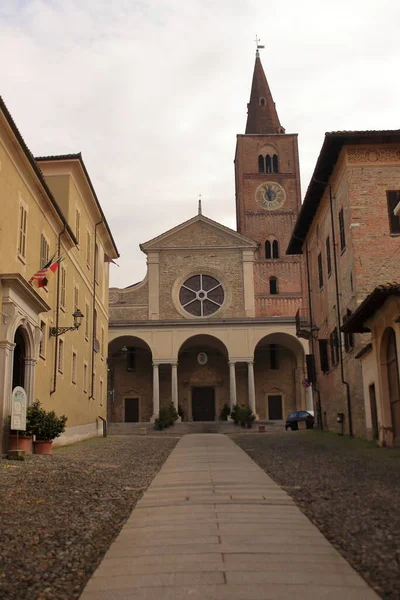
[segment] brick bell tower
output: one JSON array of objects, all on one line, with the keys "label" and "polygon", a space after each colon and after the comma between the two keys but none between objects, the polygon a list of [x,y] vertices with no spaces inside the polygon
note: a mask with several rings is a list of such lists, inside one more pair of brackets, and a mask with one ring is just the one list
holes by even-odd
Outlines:
[{"label": "brick bell tower", "polygon": [[238,134],[235,158],[235,171],[237,230],[242,234],[257,241],[260,245],[254,267],[256,317],[281,316],[294,317],[301,304],[302,291],[301,282],[301,263],[300,256],[286,256],[285,252],[288,245],[301,203],[300,181],[297,134],[287,134],[281,125],[257,49],[245,134]]}]

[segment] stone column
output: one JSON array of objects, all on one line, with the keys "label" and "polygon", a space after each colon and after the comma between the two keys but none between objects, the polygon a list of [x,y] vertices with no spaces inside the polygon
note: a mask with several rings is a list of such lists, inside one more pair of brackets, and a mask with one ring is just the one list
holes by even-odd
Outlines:
[{"label": "stone column", "polygon": [[236,386],[236,379],[235,366],[235,362],[231,361],[229,362],[230,382],[230,406],[231,410],[236,403],[237,405]]},{"label": "stone column", "polygon": [[152,421],[154,421],[159,415],[159,363],[153,363],[153,412]]},{"label": "stone column", "polygon": [[6,340],[4,341],[0,341],[0,452],[5,449],[5,445],[8,439],[8,427],[7,416],[11,414],[12,375],[13,357],[15,343]]},{"label": "stone column", "polygon": [[258,420],[258,417],[256,413],[255,397],[255,393],[254,370],[254,361],[248,361],[248,389],[249,407],[255,415]]},{"label": "stone column", "polygon": [[[172,369],[171,376],[171,396],[173,404],[176,410],[177,412],[178,410],[178,406],[179,402],[178,395],[178,381],[177,370],[178,364],[176,363],[172,363],[171,365]],[[182,420],[179,416],[178,421]]]}]

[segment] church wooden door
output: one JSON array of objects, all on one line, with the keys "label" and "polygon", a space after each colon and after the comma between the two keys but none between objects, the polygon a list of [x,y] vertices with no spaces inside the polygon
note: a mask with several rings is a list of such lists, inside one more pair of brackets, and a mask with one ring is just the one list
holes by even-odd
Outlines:
[{"label": "church wooden door", "polygon": [[213,387],[194,387],[192,390],[192,415],[193,421],[215,421],[215,391]]}]

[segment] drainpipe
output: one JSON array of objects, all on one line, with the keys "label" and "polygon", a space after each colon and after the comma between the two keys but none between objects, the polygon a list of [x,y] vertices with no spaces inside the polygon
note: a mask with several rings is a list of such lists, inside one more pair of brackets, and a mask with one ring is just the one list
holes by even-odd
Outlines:
[{"label": "drainpipe", "polygon": [[[57,382],[57,374],[58,352],[58,334],[55,337],[55,352],[54,356],[53,377],[53,387],[50,392],[50,395],[52,395],[56,392]],[[61,266],[57,270],[57,276],[56,299],[56,321],[55,325],[57,331],[58,330],[59,324],[60,298],[60,276]],[[64,227],[62,231],[58,234],[57,253],[58,254],[57,258],[59,258],[61,253],[61,237],[65,232],[66,228],[64,222]]]},{"label": "drainpipe", "polygon": [[315,182],[328,187],[329,191],[330,212],[331,218],[331,227],[334,261],[335,283],[337,314],[338,340],[339,353],[341,372],[341,378],[342,382],[346,387],[347,408],[349,424],[349,435],[353,438],[352,408],[351,405],[351,395],[349,383],[345,380],[344,373],[343,352],[342,348],[340,327],[341,319],[340,299],[337,262],[336,243],[334,220],[332,188],[329,182],[320,181],[315,178],[312,178]]},{"label": "drainpipe", "polygon": [[[103,223],[103,220],[101,220],[95,224],[94,233],[94,241],[93,264],[93,281],[92,304],[92,338],[91,361],[91,390],[90,394],[89,399],[94,399],[94,386],[95,384],[94,379],[95,375],[94,371],[95,357],[95,351],[94,347],[96,338],[96,333],[95,329],[96,321],[95,317],[96,311],[96,278],[97,274],[96,269],[96,254],[97,232],[97,227]],[[98,258],[98,252],[97,254],[97,260]]]},{"label": "drainpipe", "polygon": [[[313,318],[312,308],[311,291],[310,273],[309,264],[309,254],[308,245],[307,241],[305,242],[306,248],[306,265],[307,277],[308,299],[310,320],[311,338],[311,351],[313,356],[314,364],[314,371],[315,369],[315,361],[314,359],[315,355],[314,338],[312,334]],[[323,430],[323,425],[322,412],[320,391],[318,387],[316,380],[313,384],[313,388],[317,394],[317,408],[319,425],[321,430]]]}]

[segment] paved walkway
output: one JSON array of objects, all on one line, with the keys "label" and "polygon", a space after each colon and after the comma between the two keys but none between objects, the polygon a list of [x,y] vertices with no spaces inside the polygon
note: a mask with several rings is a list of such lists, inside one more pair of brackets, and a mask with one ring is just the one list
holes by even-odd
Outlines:
[{"label": "paved walkway", "polygon": [[230,439],[220,434],[195,434],[182,437],[140,501],[83,592],[81,600],[284,600],[377,600],[377,596],[308,519],[304,516],[284,490],[276,484]]}]

